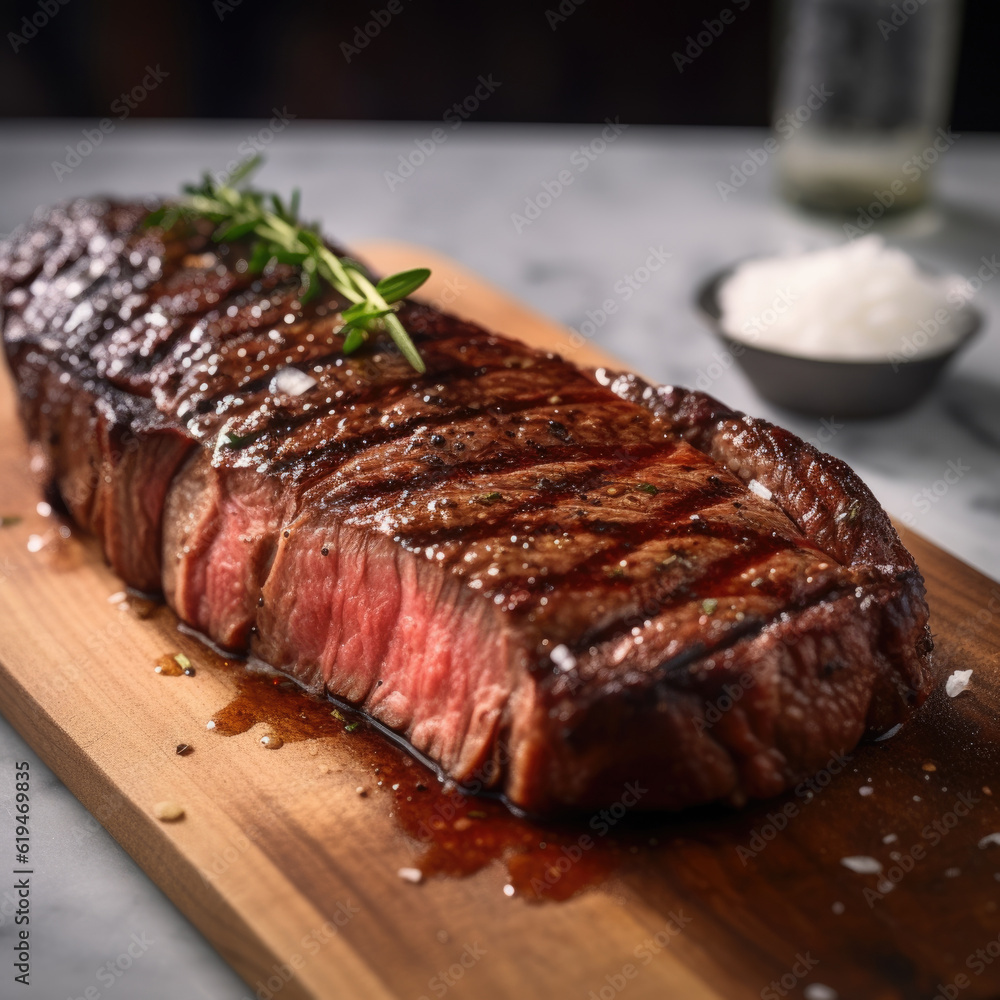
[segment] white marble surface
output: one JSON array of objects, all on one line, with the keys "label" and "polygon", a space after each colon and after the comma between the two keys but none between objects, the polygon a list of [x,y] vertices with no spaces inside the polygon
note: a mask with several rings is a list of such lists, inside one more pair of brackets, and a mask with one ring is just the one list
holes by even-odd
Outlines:
[{"label": "white marble surface", "polygon": [[[426,244],[453,256],[541,311],[578,329],[606,298],[616,299],[617,311],[595,331],[594,340],[655,380],[692,385],[711,368],[718,348],[692,307],[693,290],[706,275],[746,255],[829,244],[845,238],[840,225],[801,216],[776,201],[768,163],[724,202],[716,188],[764,137],[763,132],[628,128],[591,161],[573,153],[601,138],[602,126],[465,126],[447,136],[413,173],[391,190],[384,172],[398,170],[399,158],[432,141],[433,124],[343,125],[293,121],[268,144],[263,184],[283,190],[300,185],[306,215],[323,219],[328,232],[346,243],[371,237],[390,237]],[[38,765],[35,793],[38,876],[34,932],[39,986],[15,994],[54,1000],[80,997],[89,985],[118,1000],[188,997],[239,998],[250,993],[101,829],[86,827],[87,815],[66,790]],[[732,405],[778,421],[851,463],[891,513],[993,577],[1000,578],[1000,284],[988,281],[974,301],[987,319],[981,337],[956,363],[934,395],[912,412],[892,419],[835,426],[775,411],[756,396],[739,371],[726,370],[706,388]],[[52,166],[92,123],[0,125],[0,232],[10,231],[38,205],[85,193],[171,192],[203,167],[220,169],[239,156],[240,143],[259,132],[260,123],[124,123],[60,182]],[[941,159],[935,207],[883,227],[885,236],[933,267],[972,276],[985,258],[1000,257],[1000,137],[962,136]],[[8,725],[0,723],[0,843],[8,837],[12,760],[30,756]],[[157,941],[112,988],[100,986],[96,970],[123,952],[132,934],[145,932]],[[511,218],[566,169],[573,181],[519,234]],[[653,248],[671,256],[627,300],[614,286],[645,262]],[[8,994],[9,920],[0,929],[0,997]],[[939,496],[949,464],[966,471]]]}]

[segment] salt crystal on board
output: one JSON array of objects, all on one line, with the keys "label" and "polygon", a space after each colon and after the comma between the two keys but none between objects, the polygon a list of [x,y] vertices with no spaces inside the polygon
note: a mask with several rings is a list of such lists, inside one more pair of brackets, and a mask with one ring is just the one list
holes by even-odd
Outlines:
[{"label": "salt crystal on board", "polygon": [[965,671],[959,670],[954,671],[947,679],[945,688],[947,696],[954,698],[968,688],[973,671],[970,669]]}]

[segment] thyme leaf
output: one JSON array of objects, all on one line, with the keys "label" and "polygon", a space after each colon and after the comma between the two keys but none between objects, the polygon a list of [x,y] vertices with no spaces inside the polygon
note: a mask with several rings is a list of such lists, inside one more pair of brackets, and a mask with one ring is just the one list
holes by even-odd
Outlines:
[{"label": "thyme leaf", "polygon": [[243,184],[263,161],[256,155],[233,172],[225,183],[218,183],[206,172],[200,184],[185,184],[181,201],[161,207],[146,218],[145,225],[169,230],[181,219],[205,218],[217,224],[212,239],[221,242],[252,237],[252,247],[247,269],[256,274],[273,262],[295,266],[301,271],[300,300],[305,303],[319,293],[323,280],[352,304],[342,315],[347,333],[342,350],[346,355],[358,349],[372,333],[385,330],[417,373],[423,373],[427,368],[410,336],[391,307],[425,283],[431,272],[423,267],[385,277],[374,285],[359,262],[336,256],[326,245],[317,224],[304,224],[299,218],[299,192],[296,188],[287,204],[276,194],[263,192]]}]

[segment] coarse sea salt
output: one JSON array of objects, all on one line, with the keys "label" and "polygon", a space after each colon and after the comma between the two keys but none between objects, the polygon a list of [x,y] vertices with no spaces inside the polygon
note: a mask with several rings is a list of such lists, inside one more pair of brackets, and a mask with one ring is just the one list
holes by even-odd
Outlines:
[{"label": "coarse sea salt", "polygon": [[803,994],[806,1000],[838,1000],[839,994],[833,988],[821,983],[813,983],[806,986]]},{"label": "coarse sea salt", "polygon": [[791,255],[746,261],[739,265],[719,289],[720,325],[729,337],[787,354],[820,359],[884,361],[897,356],[902,359],[941,353],[958,341],[967,331],[971,313],[964,307],[974,294],[970,283],[958,276],[937,277],[923,273],[911,257],[899,249],[886,247],[881,237],[870,235],[836,247]]},{"label": "coarse sea salt", "polygon": [[576,658],[565,644],[559,644],[550,651],[550,658],[557,668],[562,672],[567,672],[573,669],[576,664]]},{"label": "coarse sea salt", "polygon": [[845,857],[840,860],[841,865],[859,874],[874,874],[882,871],[882,865],[878,860],[869,856],[850,856]]},{"label": "coarse sea salt", "polygon": [[301,370],[291,367],[278,369],[271,380],[269,389],[273,393],[283,393],[288,395],[297,396],[302,394],[316,385],[317,380]]},{"label": "coarse sea salt", "polygon": [[973,669],[963,671],[959,670],[954,671],[948,678],[946,682],[945,689],[948,696],[953,698],[959,695],[969,687]]}]

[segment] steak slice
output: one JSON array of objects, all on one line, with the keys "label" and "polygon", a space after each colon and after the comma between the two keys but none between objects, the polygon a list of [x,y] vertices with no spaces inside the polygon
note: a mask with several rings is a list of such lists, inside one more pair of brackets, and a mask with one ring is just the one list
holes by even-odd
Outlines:
[{"label": "steak slice", "polygon": [[420,376],[381,338],[349,358],[341,355],[341,303],[331,291],[303,307],[288,267],[250,275],[243,243],[215,245],[197,228],[166,234],[140,226],[152,205],[83,200],[41,212],[0,249],[4,338],[37,471],[75,519],[97,535],[112,566],[132,587],[161,593],[182,620],[217,644],[275,668],[313,691],[343,698],[404,737],[460,783],[498,790],[529,811],[605,806],[637,784],[641,809],[776,795],[874,732],[901,722],[931,689],[930,644],[922,578],[879,505],[850,469],[779,428],[734,412],[704,394],[651,386],[634,376],[588,370],[412,302],[399,311],[428,365]]}]

